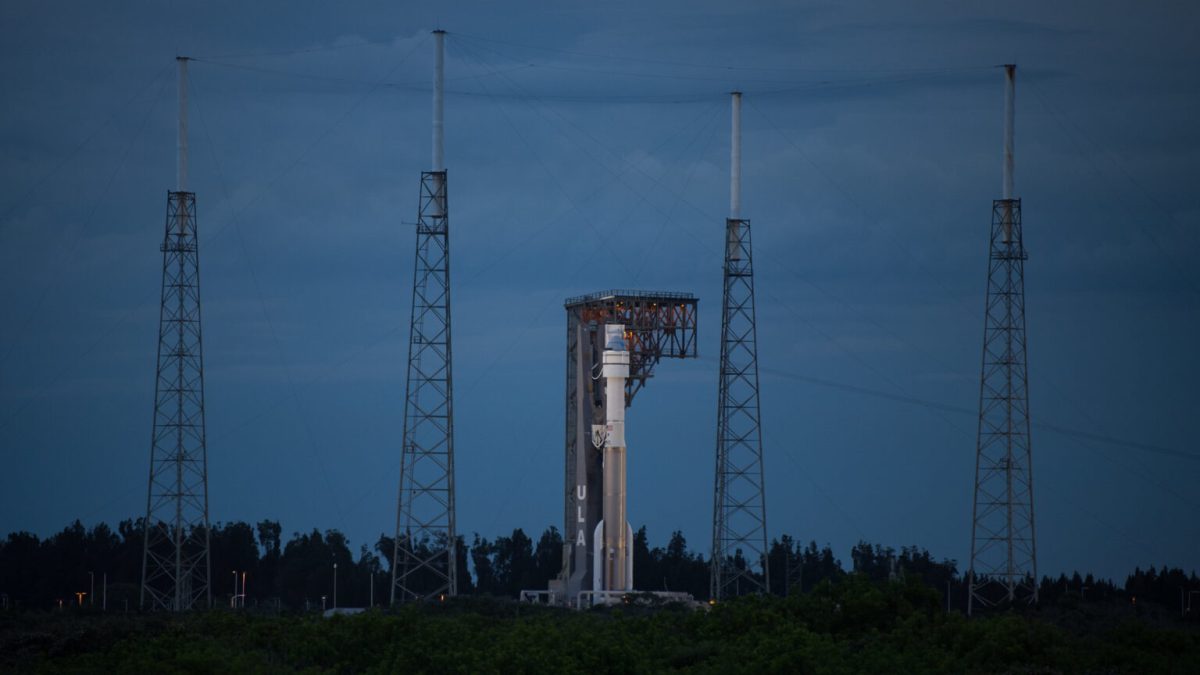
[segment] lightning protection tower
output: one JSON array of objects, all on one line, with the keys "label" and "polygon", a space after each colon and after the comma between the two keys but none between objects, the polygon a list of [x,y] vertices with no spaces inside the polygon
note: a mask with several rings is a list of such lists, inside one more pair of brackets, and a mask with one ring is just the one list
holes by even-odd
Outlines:
[{"label": "lightning protection tower", "polygon": [[1022,243],[1021,200],[1013,197],[1013,148],[1015,92],[1015,65],[1007,65],[1005,93],[1003,199],[993,201],[983,346],[971,555],[969,571],[968,615],[976,608],[1037,602],[1037,575],[1028,393],[1023,266],[1027,256]]},{"label": "lightning protection tower", "polygon": [[450,267],[447,198],[447,175],[443,162],[443,121],[444,31],[436,30],[433,93],[433,169],[421,174],[401,464],[401,473],[392,572],[392,603],[456,594],[456,543],[453,434]]},{"label": "lightning protection tower", "polygon": [[726,230],[717,429],[715,485],[710,591],[713,600],[749,593],[765,593],[769,588],[765,496],[760,419],[754,289],[750,221],[740,218],[741,93],[732,92],[731,189],[730,217],[726,221]]},{"label": "lightning protection tower", "polygon": [[195,194],[187,189],[187,57],[178,57],[179,90],[178,161],[177,190],[168,193],[165,236],[162,245],[163,265],[155,401],[149,475],[140,602],[145,609],[178,611],[211,606],[210,560],[199,265]]}]

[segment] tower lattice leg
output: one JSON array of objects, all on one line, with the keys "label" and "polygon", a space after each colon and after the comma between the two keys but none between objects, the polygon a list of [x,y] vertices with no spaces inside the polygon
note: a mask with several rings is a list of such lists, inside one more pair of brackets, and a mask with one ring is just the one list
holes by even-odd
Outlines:
[{"label": "tower lattice leg", "polygon": [[169,192],[163,255],[163,267],[155,401],[148,490],[140,605],[145,609],[178,611],[211,606],[210,559],[199,266],[194,192]]},{"label": "tower lattice leg", "polygon": [[422,172],[416,249],[399,495],[392,574],[392,603],[457,594],[453,429],[450,282],[446,171]]},{"label": "tower lattice leg", "polygon": [[1037,577],[1027,369],[1023,264],[1027,257],[1023,248],[1020,199],[1001,199],[993,204],[983,350],[971,555],[968,577],[969,588],[968,615],[977,607],[1006,606],[1037,601]]},{"label": "tower lattice leg", "polygon": [[769,589],[765,498],[760,419],[754,288],[749,220],[728,219],[724,271],[724,283],[716,455],[716,470],[710,592],[713,599],[751,593],[765,592]]}]

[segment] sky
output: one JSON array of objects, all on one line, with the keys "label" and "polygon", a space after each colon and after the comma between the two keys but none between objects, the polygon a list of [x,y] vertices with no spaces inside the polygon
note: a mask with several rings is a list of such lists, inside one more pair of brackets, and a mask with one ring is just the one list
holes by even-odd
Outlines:
[{"label": "sky", "polygon": [[728,207],[729,91],[744,91],[742,215],[753,225],[768,531],[831,545],[846,565],[854,542],[923,546],[939,557],[968,560],[990,205],[1000,194],[1004,63],[1017,63],[1015,195],[1022,198],[1036,523],[1040,574],[1088,570],[1120,580],[1137,565],[1200,567],[1200,453],[1193,428],[1200,409],[1200,194],[1193,183],[1200,152],[1200,9],[1194,3],[1076,2],[769,2],[93,3],[11,1],[0,11],[0,477],[0,530],[51,534],[77,518],[89,526],[145,514],[166,193],[175,183],[176,55],[190,56],[190,186],[198,200],[211,520],[281,520],[284,532],[337,528],[357,547],[394,532],[419,173],[430,168],[431,29],[446,29],[446,150],[451,219],[458,526],[468,538],[562,525],[565,297],[608,288],[684,291],[699,296],[700,358],[662,363],[628,413],[630,519],[660,545],[679,529],[697,551],[710,548],[723,228]]}]

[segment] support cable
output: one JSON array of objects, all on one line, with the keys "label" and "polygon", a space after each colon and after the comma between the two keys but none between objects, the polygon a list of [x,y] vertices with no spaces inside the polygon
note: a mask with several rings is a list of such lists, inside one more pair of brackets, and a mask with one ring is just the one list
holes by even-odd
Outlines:
[{"label": "support cable", "polygon": [[[528,250],[526,244],[538,237],[553,225],[564,219],[583,205],[600,195],[620,180],[621,176],[634,166],[634,160],[626,159],[620,169],[587,194],[571,202],[569,207],[549,218],[546,222],[510,247],[489,257],[490,265],[477,269],[476,273],[464,279],[464,285],[469,285],[480,277],[483,273],[491,270],[510,255],[519,250]],[[677,137],[682,136],[706,115],[715,118],[715,114],[722,107],[716,101],[709,109],[704,110],[648,151],[648,154],[653,155],[663,149]]]},{"label": "support cable", "polygon": [[[136,128],[134,135],[126,143],[100,191],[100,195],[107,194],[114,181],[124,168],[134,146],[143,134],[153,113],[160,107],[163,92],[170,82],[170,78],[163,78],[162,83]],[[30,311],[17,329],[10,334],[11,341],[0,360],[0,372],[4,372],[11,356],[17,345],[23,340],[44,306],[46,298],[61,287],[64,280],[63,275],[53,275],[53,285],[44,285],[41,292]],[[101,200],[98,196],[92,201],[92,205],[82,220],[82,228],[86,231],[91,230]],[[81,244],[83,237],[73,236],[65,254],[60,254],[55,257],[64,260],[76,260],[75,254]],[[65,232],[65,228],[60,228],[59,232]],[[169,70],[170,65],[161,72]],[[56,250],[62,247],[55,245]],[[152,292],[147,298],[152,297]]]},{"label": "support cable", "polygon": [[111,115],[102,122],[59,162],[47,172],[35,180],[25,192],[6,208],[0,218],[0,224],[5,223],[17,208],[43,184],[70,162],[95,139],[106,128],[134,102],[138,99],[147,91],[152,89],[154,84],[171,70],[173,66],[168,65],[156,72],[149,82],[121,104]]},{"label": "support cable", "polygon": [[606,54],[590,53],[510,42],[481,36],[455,32],[455,36],[469,40],[496,44],[544,52],[557,53],[588,58],[672,66],[711,70],[742,72],[815,72],[824,73],[833,72],[874,73],[878,72],[899,73],[942,72],[950,70],[967,70],[992,68],[995,66],[960,66],[954,69],[940,68],[898,68],[894,67],[878,68],[806,68],[770,66],[731,66],[727,64],[707,64],[635,57],[622,53],[610,53]]},{"label": "support cable", "polygon": [[321,132],[311,137],[311,141],[264,186],[244,201],[242,205],[236,209],[230,204],[231,213],[226,224],[216,230],[209,240],[215,240],[255,203],[268,191],[300,164],[345,121],[395,72],[429,39],[427,37],[406,54],[383,76],[349,106],[327,127]]},{"label": "support cable", "polygon": [[[216,241],[230,226],[271,188],[278,183],[297,166],[371,95],[373,88],[358,99],[308,145],[269,182],[263,188],[252,195],[237,209],[231,203],[229,220],[206,238],[210,242]],[[107,326],[91,344],[78,354],[75,360],[65,366],[40,389],[44,392],[58,382],[80,362],[94,351],[106,339],[156,295],[156,291],[146,295],[137,305],[124,313]],[[12,415],[0,425],[1,433],[25,412],[39,393],[30,398]],[[76,149],[72,157],[93,140],[100,131],[127,106],[128,103],[117,111]],[[401,61],[378,82],[382,83],[426,42],[423,41],[403,57]],[[168,65],[152,80],[151,85],[173,67]],[[40,181],[47,179],[71,158],[67,159]],[[141,96],[141,91],[128,102]]]},{"label": "support cable", "polygon": [[[1125,164],[1115,157],[1110,150],[1092,141],[1077,124],[1071,122],[1054,107],[1038,86],[1031,81],[1027,81],[1026,85],[1030,87],[1041,104],[1063,131],[1063,135],[1069,139],[1080,157],[1085,159],[1096,175],[1104,178],[1104,174],[1096,160],[1085,152],[1080,139],[1095,149],[1095,154],[1102,156],[1115,166],[1125,180],[1142,193],[1143,198],[1162,215],[1165,221],[1171,225],[1179,236],[1187,230],[1178,223],[1170,212],[1151,196],[1150,192],[1125,169]],[[1151,244],[1155,247],[1182,284],[1188,288],[1196,297],[1200,298],[1200,287],[1184,268],[1180,267],[1176,259],[1143,222],[1138,211],[1126,200],[1122,199],[1133,216],[1131,220]],[[1115,189],[1105,194],[1124,196],[1120,190]]]},{"label": "support cable", "polygon": [[[631,281],[635,286],[642,273],[648,266],[667,227],[671,223],[684,194],[690,185],[720,126],[712,123],[712,127],[705,142],[701,145],[699,155],[691,163],[685,171],[685,177],[665,216],[660,222],[654,237],[638,265]],[[715,114],[712,121],[719,119]]]},{"label": "support cable", "polygon": [[[790,145],[840,193],[865,216],[870,220],[876,220],[851,193],[813,161],[802,148],[777,126],[767,114],[750,101],[751,105],[777,134]],[[963,372],[948,365],[934,353],[908,340],[865,315],[858,314],[879,330],[899,340],[911,350],[923,354],[944,370],[962,376]],[[1058,400],[1067,402],[1097,429],[1104,427],[1071,397],[1066,395],[1055,379],[1043,374],[1043,382],[1049,385]],[[851,304],[815,283],[805,278],[788,266],[781,263],[780,267],[787,270],[807,285],[833,300],[844,308],[851,309]],[[890,235],[894,247],[902,250],[913,263],[925,269],[927,276],[937,284],[947,295],[951,295],[950,290],[938,281],[916,257],[905,243]],[[1183,499],[1179,493],[1156,480],[1143,476],[1147,481],[1151,482],[1173,494],[1178,498]],[[1055,431],[1055,426],[1035,421],[1033,426]],[[1092,440],[1113,437],[1103,434],[1094,434]],[[968,312],[960,303],[956,303],[965,316]],[[769,249],[766,254],[781,262]]]},{"label": "support cable", "polygon": [[[609,248],[607,244],[608,239],[601,232],[592,221],[578,206],[569,192],[559,179],[558,175],[551,169],[534,149],[532,145],[512,119],[505,108],[493,99],[493,102],[500,111],[514,133],[522,142],[552,182],[572,206],[572,210],[579,213],[581,219],[596,236],[602,248],[606,248],[611,255],[610,259],[618,263],[627,274],[631,274],[631,271],[618,251]],[[632,209],[627,213],[626,218],[633,213]]]},{"label": "support cable", "polygon": [[[332,496],[340,521],[345,522],[345,515],[338,492],[330,480],[330,469],[321,458],[311,425],[311,417],[306,413],[288,361],[284,356],[284,351],[266,302],[254,263],[242,231],[243,227],[238,213],[233,213],[229,222],[238,241],[259,305],[260,312],[267,325],[268,331],[275,348],[276,359],[283,368],[285,380],[288,386],[300,427],[304,431],[311,457],[318,466],[328,492]],[[197,114],[212,161],[217,174],[218,182],[227,203],[232,203],[227,182],[208,129],[205,117]],[[201,111],[201,98],[197,84],[193,80],[191,87],[197,113]]]}]

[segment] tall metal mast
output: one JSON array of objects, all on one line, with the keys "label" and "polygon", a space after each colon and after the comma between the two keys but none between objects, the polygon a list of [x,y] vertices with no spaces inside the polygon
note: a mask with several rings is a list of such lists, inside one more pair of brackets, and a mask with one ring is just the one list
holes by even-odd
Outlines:
[{"label": "tall metal mast", "polygon": [[1027,258],[1022,241],[1021,201],[1013,196],[1014,149],[1015,65],[1006,65],[1002,199],[993,202],[985,317],[971,553],[969,573],[968,615],[978,607],[1036,602],[1038,594],[1028,391],[1023,265]]},{"label": "tall metal mast", "polygon": [[415,260],[399,496],[392,573],[391,603],[457,594],[453,432],[450,273],[447,190],[447,175],[443,162],[443,125],[444,31],[435,30],[435,66],[433,82],[433,117],[432,170],[421,173]]},{"label": "tall metal mast", "polygon": [[146,609],[178,611],[211,606],[211,585],[200,293],[195,194],[187,190],[187,57],[177,57],[179,80],[178,157],[177,189],[168,193],[165,237],[161,246],[163,266],[155,400],[145,527],[140,606]]},{"label": "tall metal mast", "polygon": [[760,418],[754,292],[750,222],[740,218],[741,92],[732,92],[730,217],[726,221],[726,235],[717,428],[713,536],[710,587],[711,598],[716,599],[749,593],[765,593],[769,588],[765,497]]}]

